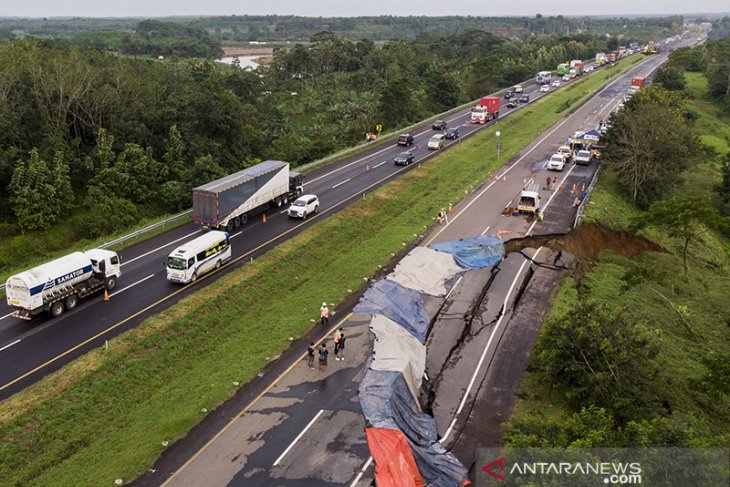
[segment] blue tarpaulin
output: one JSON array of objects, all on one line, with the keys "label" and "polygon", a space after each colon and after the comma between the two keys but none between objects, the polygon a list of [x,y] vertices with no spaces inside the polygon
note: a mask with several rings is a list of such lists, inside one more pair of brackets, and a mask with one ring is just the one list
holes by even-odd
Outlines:
[{"label": "blue tarpaulin", "polygon": [[475,237],[429,245],[432,249],[452,254],[457,262],[462,268],[469,269],[479,269],[492,266],[498,263],[504,255],[504,248],[502,240],[498,236],[492,235]]},{"label": "blue tarpaulin", "polygon": [[420,293],[406,288],[398,283],[387,279],[377,281],[367,290],[353,311],[357,313],[374,314],[380,314],[401,325],[417,338],[422,343],[424,344],[429,322],[429,317],[424,307]]},{"label": "blue tarpaulin", "polygon": [[368,425],[377,428],[394,429],[402,431],[410,446],[420,473],[428,487],[460,487],[467,476],[467,470],[453,454],[447,451],[439,442],[434,418],[422,412],[410,391],[402,374],[398,372],[368,369],[366,364],[366,371],[360,384],[358,395],[362,411]]}]

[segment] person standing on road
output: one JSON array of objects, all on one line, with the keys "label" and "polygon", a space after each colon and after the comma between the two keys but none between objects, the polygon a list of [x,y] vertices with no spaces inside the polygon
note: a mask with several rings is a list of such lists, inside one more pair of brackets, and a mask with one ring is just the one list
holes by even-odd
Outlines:
[{"label": "person standing on road", "polygon": [[551,180],[550,176],[547,176],[546,181],[546,190],[550,191],[552,188],[551,184]]},{"label": "person standing on road", "polygon": [[558,182],[557,177],[554,177],[552,181],[552,190],[555,191],[558,189]]},{"label": "person standing on road", "polygon": [[339,356],[338,360],[343,361],[345,360],[344,353],[346,337],[344,333],[342,328],[340,328],[338,332],[339,334],[338,346],[339,348]]},{"label": "person standing on road", "polygon": [[333,335],[333,342],[334,356],[335,360],[340,360],[338,356],[338,354],[340,350],[339,341],[340,343],[341,335],[340,330],[336,330]]},{"label": "person standing on road", "polygon": [[310,369],[314,369],[315,347],[315,343],[311,342],[307,349],[308,362],[308,366]]},{"label": "person standing on road", "polygon": [[439,223],[442,224],[446,221],[447,218],[445,209],[443,208],[442,207],[438,214],[438,216],[437,218]]},{"label": "person standing on road", "polygon": [[319,370],[322,371],[326,371],[327,365],[328,349],[327,351],[326,344],[322,343],[321,347],[319,350]]},{"label": "person standing on road", "polygon": [[326,303],[324,301],[320,309],[320,317],[321,325],[324,326],[328,326],[329,322],[329,313],[330,313]]}]

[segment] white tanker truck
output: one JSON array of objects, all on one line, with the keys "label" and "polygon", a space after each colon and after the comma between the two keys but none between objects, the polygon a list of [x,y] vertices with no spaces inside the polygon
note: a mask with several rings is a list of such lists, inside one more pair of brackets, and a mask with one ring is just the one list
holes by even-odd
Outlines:
[{"label": "white tanker truck", "polygon": [[19,318],[27,319],[46,310],[53,317],[59,316],[66,310],[72,310],[77,306],[79,299],[104,289],[112,290],[121,274],[120,261],[119,256],[114,252],[102,249],[94,249],[84,252],[76,252],[12,276],[6,282],[7,304],[15,310],[13,315]]}]

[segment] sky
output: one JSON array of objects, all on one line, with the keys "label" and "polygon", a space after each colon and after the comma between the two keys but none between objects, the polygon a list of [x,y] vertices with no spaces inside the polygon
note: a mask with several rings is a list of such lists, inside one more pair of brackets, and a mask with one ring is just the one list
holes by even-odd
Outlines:
[{"label": "sky", "polygon": [[372,15],[425,15],[429,16],[446,15],[498,16],[513,15],[532,16],[538,13],[545,15],[606,15],[639,14],[713,13],[730,11],[730,4],[725,0],[695,0],[688,2],[673,0],[618,0],[604,1],[550,0],[460,0],[456,1],[434,0],[362,0],[358,1],[336,0],[132,0],[0,0],[0,16],[45,17],[73,16],[82,17],[144,17],[264,14],[292,14],[306,16],[342,17]]}]

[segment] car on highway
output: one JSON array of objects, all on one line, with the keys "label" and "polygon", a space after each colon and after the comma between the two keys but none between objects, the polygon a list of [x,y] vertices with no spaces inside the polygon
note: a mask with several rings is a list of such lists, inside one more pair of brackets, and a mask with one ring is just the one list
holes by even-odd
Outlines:
[{"label": "car on highway", "polygon": [[559,87],[560,85],[560,80],[556,79],[551,82],[551,85],[554,87]]},{"label": "car on highway", "polygon": [[428,149],[432,149],[435,150],[439,149],[443,147],[445,143],[445,138],[444,134],[437,134],[433,136],[432,136],[428,143]]},{"label": "car on highway", "polygon": [[306,219],[308,215],[318,212],[319,203],[318,196],[311,194],[301,195],[297,200],[295,200],[287,211],[288,217]]},{"label": "car on highway", "polygon": [[443,120],[436,120],[432,125],[432,129],[435,130],[443,130],[447,128],[447,122]]},{"label": "car on highway", "polygon": [[529,98],[529,94],[524,94],[520,96],[518,101],[521,103],[528,103],[530,99]]},{"label": "car on highway", "polygon": [[509,108],[515,108],[517,105],[517,101],[513,98],[514,99],[510,99],[506,104],[506,107]]},{"label": "car on highway", "polygon": [[460,137],[460,135],[458,127],[449,127],[445,133],[445,138],[448,139],[456,139]]},{"label": "car on highway", "polygon": [[511,99],[514,95],[514,92],[510,90],[504,94],[504,99],[507,100]]},{"label": "car on highway", "polygon": [[570,79],[571,79],[569,75],[564,75],[562,78],[563,81],[570,81]]},{"label": "car on highway", "polygon": [[540,90],[540,92],[544,93],[549,92],[550,88],[550,86],[548,85],[541,85]]},{"label": "car on highway", "polygon": [[410,151],[406,151],[399,154],[395,156],[394,161],[394,165],[404,165],[402,166],[408,165],[414,162],[414,154]]},{"label": "car on highway", "polygon": [[566,162],[564,156],[561,154],[557,153],[552,155],[547,164],[547,170],[553,170],[562,171]]},{"label": "car on highway", "polygon": [[518,84],[513,87],[514,93],[521,93],[523,92],[523,88],[522,85]]},{"label": "car on highway", "polygon": [[567,163],[571,160],[572,156],[572,151],[569,145],[561,145],[557,151],[557,153],[563,155],[563,156]]},{"label": "car on highway", "polygon": [[589,66],[585,68],[585,73],[589,73],[593,71],[594,68],[591,66]]},{"label": "car on highway", "polygon": [[403,134],[398,137],[397,141],[397,145],[401,145],[406,146],[412,145],[416,142],[415,141],[414,137],[410,134]]},{"label": "car on highway", "polygon": [[575,155],[575,163],[581,165],[589,165],[593,159],[591,152],[587,150],[579,150]]}]

